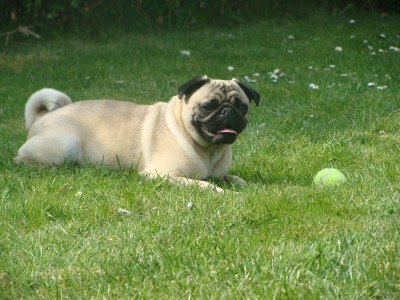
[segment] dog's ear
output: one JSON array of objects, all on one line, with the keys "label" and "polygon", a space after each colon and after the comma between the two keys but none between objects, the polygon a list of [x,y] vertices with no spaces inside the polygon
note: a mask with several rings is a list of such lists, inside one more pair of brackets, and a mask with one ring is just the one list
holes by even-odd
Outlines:
[{"label": "dog's ear", "polygon": [[260,99],[260,95],[257,91],[241,82],[238,79],[234,78],[231,80],[235,81],[244,92],[251,102],[251,99],[252,101],[253,99],[258,107]]},{"label": "dog's ear", "polygon": [[185,100],[189,99],[192,94],[205,84],[209,82],[211,80],[206,75],[202,76],[196,77],[185,83],[178,88],[178,95],[179,99],[182,99],[184,95],[185,96]]}]

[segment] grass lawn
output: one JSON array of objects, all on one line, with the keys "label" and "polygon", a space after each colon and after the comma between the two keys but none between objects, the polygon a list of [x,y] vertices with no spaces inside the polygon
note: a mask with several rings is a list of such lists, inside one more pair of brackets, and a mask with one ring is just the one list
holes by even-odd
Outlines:
[{"label": "grass lawn", "polygon": [[[0,55],[0,299],[59,298],[133,298],[176,299],[193,298],[216,299],[254,298],[267,299],[399,299],[400,292],[400,17],[359,15],[351,23],[348,17],[318,17],[308,20],[271,20],[234,29],[208,29],[193,31],[110,34],[94,39],[71,37],[14,44]],[[221,194],[195,187],[178,187],[162,179],[150,180],[139,176],[133,171],[115,171],[93,166],[62,168],[13,165],[12,159],[26,138],[23,115],[24,105],[31,93],[45,86],[62,90],[76,100],[102,98],[124,99],[144,103],[167,100],[177,93],[177,87],[192,77],[205,74],[217,79],[239,78],[258,90],[262,96],[260,106],[251,105],[251,119],[247,130],[234,145],[234,159],[231,172],[245,179],[249,184],[236,189],[217,182],[228,191]],[[315,172],[326,167],[337,167],[347,176],[347,183],[335,188],[316,188],[312,183]],[[180,50],[190,50],[190,56],[181,55]],[[130,214],[119,213],[119,209],[130,210]]]}]

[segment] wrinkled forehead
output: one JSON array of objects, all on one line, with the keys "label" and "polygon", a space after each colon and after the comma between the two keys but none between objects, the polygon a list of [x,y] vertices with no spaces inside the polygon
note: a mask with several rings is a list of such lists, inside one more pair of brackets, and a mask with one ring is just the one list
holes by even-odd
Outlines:
[{"label": "wrinkled forehead", "polygon": [[203,99],[218,99],[222,101],[231,101],[232,98],[238,97],[244,101],[248,101],[247,97],[236,82],[231,80],[212,80],[206,84],[195,93],[197,98],[200,100]]}]

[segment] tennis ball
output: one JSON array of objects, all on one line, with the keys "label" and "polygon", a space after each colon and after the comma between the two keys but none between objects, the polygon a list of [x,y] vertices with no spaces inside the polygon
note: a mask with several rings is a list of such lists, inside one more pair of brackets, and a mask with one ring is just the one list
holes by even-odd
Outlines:
[{"label": "tennis ball", "polygon": [[314,184],[318,186],[336,186],[346,182],[346,179],[343,173],[338,170],[334,168],[325,168],[317,173],[314,178]]}]

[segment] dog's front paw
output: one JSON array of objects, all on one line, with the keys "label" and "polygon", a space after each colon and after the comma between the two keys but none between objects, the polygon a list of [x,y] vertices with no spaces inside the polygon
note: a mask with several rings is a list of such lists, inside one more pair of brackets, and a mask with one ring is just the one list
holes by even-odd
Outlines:
[{"label": "dog's front paw", "polygon": [[239,185],[241,186],[246,184],[246,181],[239,177],[234,175],[226,175],[223,179],[227,182],[233,185]]},{"label": "dog's front paw", "polygon": [[16,156],[15,158],[14,156],[13,163],[16,164],[21,164],[22,162],[20,158],[18,157],[20,156]]}]

